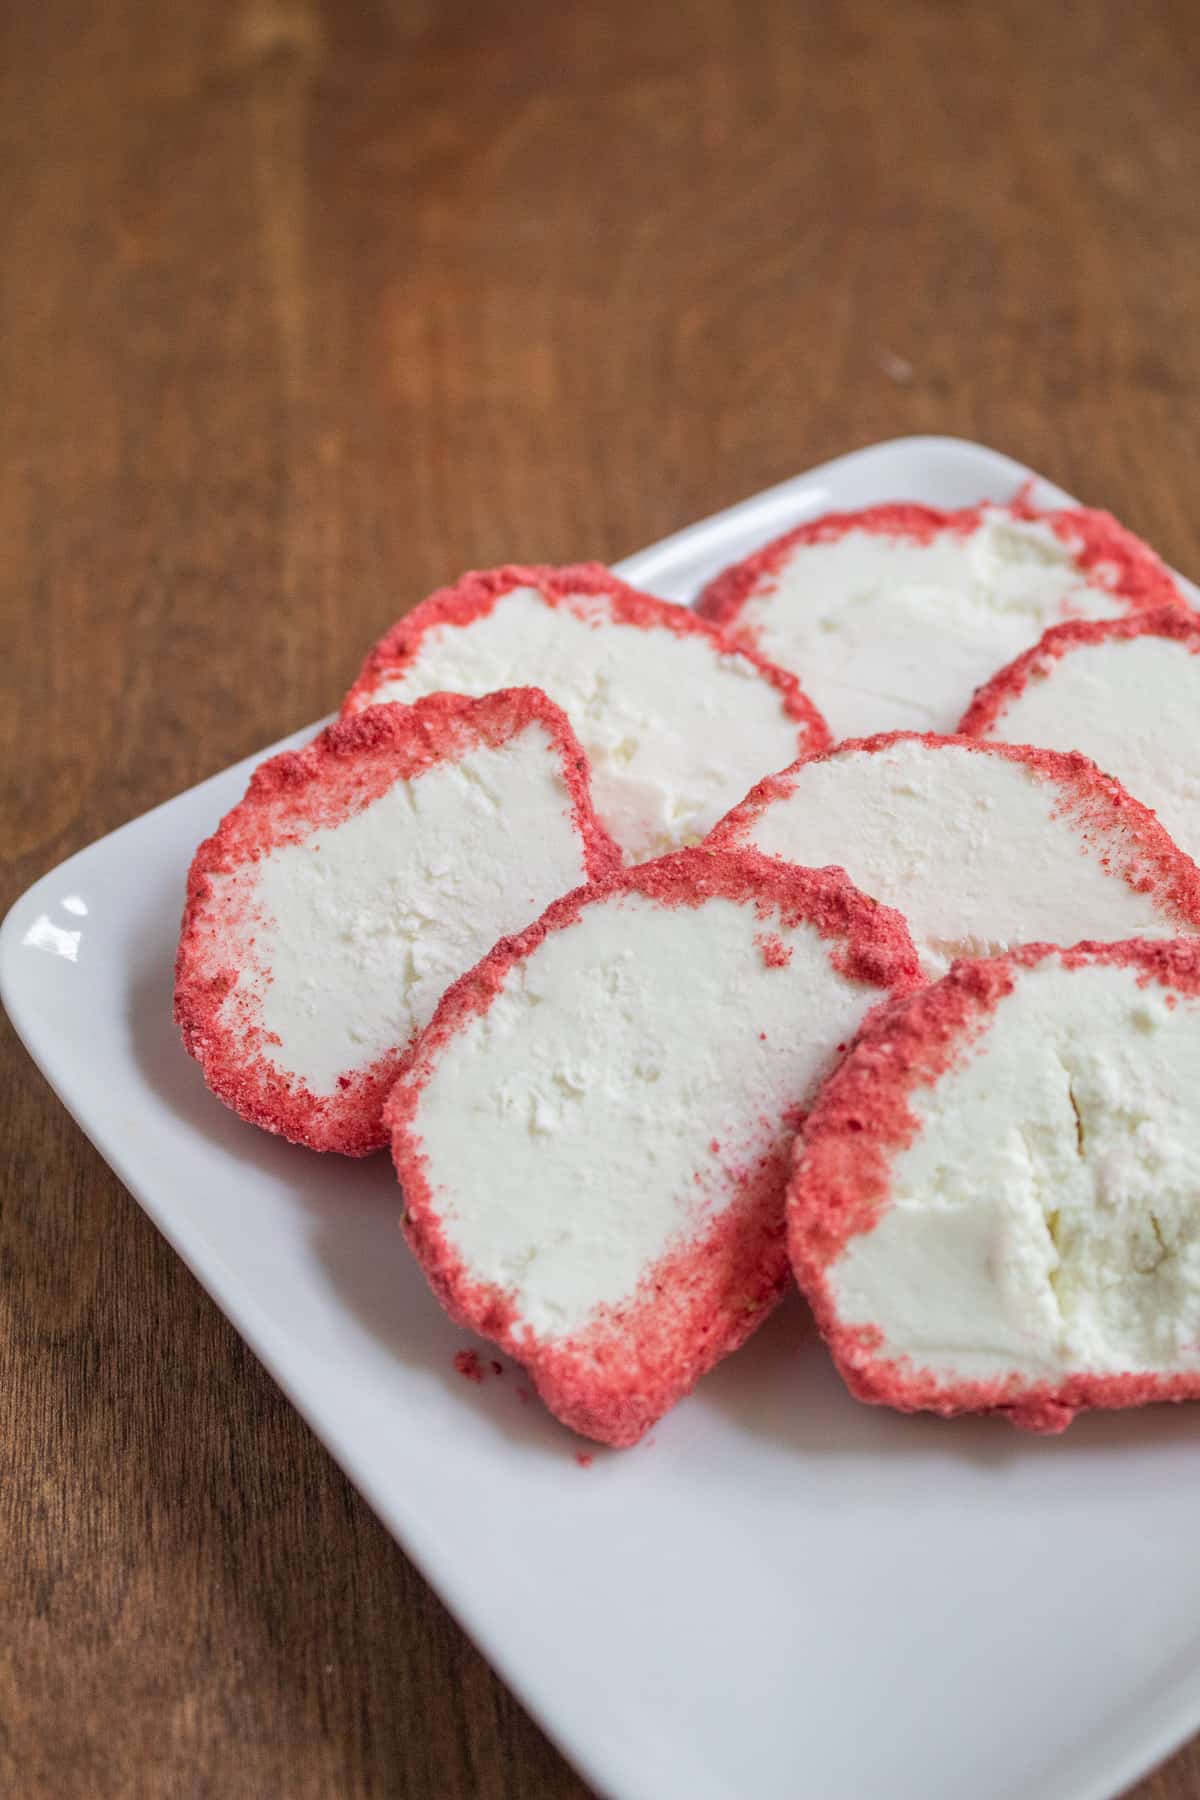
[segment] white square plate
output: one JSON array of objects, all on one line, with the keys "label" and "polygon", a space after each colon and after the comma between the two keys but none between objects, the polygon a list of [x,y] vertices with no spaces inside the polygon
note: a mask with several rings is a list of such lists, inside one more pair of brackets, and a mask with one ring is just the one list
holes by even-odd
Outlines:
[{"label": "white square plate", "polygon": [[[77,1120],[535,1717],[598,1790],[625,1800],[963,1800],[1107,1800],[1200,1725],[1200,1557],[1195,1553],[1200,1451],[1196,1411],[1169,1409],[1082,1419],[1063,1439],[1036,1440],[997,1422],[906,1419],[856,1404],[843,1390],[796,1301],[785,1304],[747,1348],[716,1371],[637,1449],[577,1464],[579,1442],[519,1395],[516,1369],[472,1387],[451,1366],[465,1339],[433,1302],[397,1231],[398,1194],[385,1157],[359,1165],[294,1149],[244,1126],[207,1093],[171,1022],[172,966],[186,870],[194,847],[242,793],[255,757],[94,843],[36,884],[10,911],[0,942],[3,1001],[29,1050]],[[674,536],[619,566],[629,580],[684,602],[719,568],[791,524],[827,510],[902,498],[948,506],[1011,497],[1030,472],[997,453],[955,440],[910,438],[844,457]],[[1034,497],[1050,505],[1067,497],[1041,482]]]}]

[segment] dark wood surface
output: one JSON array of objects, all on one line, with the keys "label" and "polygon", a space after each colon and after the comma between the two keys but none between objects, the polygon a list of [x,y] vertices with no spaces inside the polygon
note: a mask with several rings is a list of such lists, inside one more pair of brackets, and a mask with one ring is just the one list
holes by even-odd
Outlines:
[{"label": "dark wood surface", "polygon": [[[369,639],[435,582],[501,559],[613,558],[810,463],[884,436],[927,430],[973,436],[1024,458],[1091,502],[1112,507],[1186,571],[1199,572],[1200,22],[1193,0],[986,4],[597,0],[228,0],[11,0],[0,15],[0,577],[3,902],[73,849],[334,705]],[[40,1081],[5,1027],[0,1105],[0,1790],[25,1796],[412,1796],[576,1800],[585,1790],[522,1714]],[[1200,1750],[1192,1747],[1137,1790],[1147,1800],[1200,1794]]]}]

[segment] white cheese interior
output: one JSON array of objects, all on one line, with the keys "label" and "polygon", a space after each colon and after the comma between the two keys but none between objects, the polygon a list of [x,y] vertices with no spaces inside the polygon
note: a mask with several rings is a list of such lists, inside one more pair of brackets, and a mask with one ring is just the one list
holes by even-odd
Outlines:
[{"label": "white cheese interior", "polygon": [[516,589],[499,599],[491,611],[465,626],[440,626],[426,633],[415,661],[398,676],[383,680],[369,699],[408,701],[441,689],[476,696],[510,685],[537,685],[565,711],[591,763],[593,801],[600,816],[631,862],[694,843],[762,775],[787,765],[797,754],[798,724],[785,713],[779,692],[743,656],[716,654],[706,638],[616,624],[608,618],[606,598],[579,597],[570,604],[591,617],[581,617],[563,605],[549,606],[532,589]]},{"label": "white cheese interior", "polygon": [[747,600],[739,621],[753,628],[765,656],[796,673],[837,737],[865,736],[889,729],[953,732],[979,683],[1036,641],[1046,628],[1069,617],[1110,618],[1127,610],[1112,594],[1078,569],[1072,551],[1047,525],[1017,520],[997,508],[971,536],[944,530],[922,544],[855,529],[836,541],[798,546],[766,591]]},{"label": "white cheese interior", "polygon": [[1047,675],[1030,681],[989,734],[1009,741],[1082,751],[1107,772],[1120,779],[1134,796],[1155,810],[1164,826],[1189,855],[1200,858],[1200,656],[1175,639],[1149,635],[1074,648],[1050,664]]},{"label": "white cheese interior", "polygon": [[[422,1093],[415,1122],[444,1229],[474,1277],[512,1291],[523,1320],[543,1339],[572,1333],[601,1306],[627,1300],[648,1268],[712,1224],[732,1198],[733,1176],[776,1141],[783,1111],[805,1100],[881,991],[847,980],[829,961],[837,946],[804,923],[786,931],[751,907],[716,898],[697,908],[666,909],[638,895],[622,895],[588,907],[576,925],[554,933],[510,976],[499,999],[452,1040]],[[760,941],[765,932],[780,937],[793,953],[785,966],[767,966]]]},{"label": "white cheese interior", "polygon": [[892,1203],[876,1228],[853,1239],[830,1273],[841,1320],[880,1328],[884,1355],[908,1354],[916,1365],[948,1379],[988,1379],[1016,1369],[1034,1378],[1074,1371],[1139,1373],[1200,1368],[1200,1003],[1138,982],[1137,970],[1097,965],[1069,971],[1054,958],[1021,973],[968,1058],[910,1100],[920,1132],[891,1162]]},{"label": "white cheese interior", "polygon": [[499,748],[480,747],[394,786],[346,822],[316,830],[302,843],[275,848],[257,865],[251,907],[238,909],[241,937],[255,940],[249,966],[238,986],[261,990],[261,1025],[281,1040],[262,1052],[287,1074],[300,1077],[318,1096],[336,1092],[338,1075],[368,1066],[385,1052],[401,1048],[429,1019],[446,986],[478,961],[500,936],[525,927],[558,895],[587,879],[584,857],[557,751],[541,724],[533,724]]},{"label": "white cheese interior", "polygon": [[858,888],[905,914],[926,974],[937,977],[957,956],[981,956],[1033,941],[1074,943],[1085,937],[1108,939],[1179,931],[1180,926],[1153,892],[1137,892],[1118,872],[1104,869],[1100,852],[1113,846],[1111,835],[1089,849],[1071,819],[1053,816],[1064,795],[1056,783],[1036,777],[1025,765],[955,745],[935,747],[903,739],[879,752],[847,751],[800,768],[791,795],[772,802],[752,825],[746,841],[763,852],[804,866],[842,865]]}]

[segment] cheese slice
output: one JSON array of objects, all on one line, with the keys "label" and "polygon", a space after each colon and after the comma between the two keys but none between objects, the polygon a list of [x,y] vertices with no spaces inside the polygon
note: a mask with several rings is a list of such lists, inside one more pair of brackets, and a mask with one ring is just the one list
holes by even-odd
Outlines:
[{"label": "cheese slice", "polygon": [[1081,509],[1040,513],[1022,502],[944,512],[913,505],[890,505],[817,519],[769,545],[716,579],[700,598],[699,612],[800,678],[838,738],[895,729],[952,732],[978,683],[1037,640],[1045,628],[1071,618],[1106,619],[1149,605],[1179,600],[1169,574],[1152,551],[1105,514]]},{"label": "cheese slice", "polygon": [[1081,1408],[1200,1396],[1200,1138],[1194,1102],[1200,1080],[1200,944],[1178,940],[1019,952],[1011,958],[965,966],[868,1028],[815,1107],[798,1150],[789,1197],[790,1242],[797,1272],[849,1384],[864,1399],[941,1412],[1001,1411],[1033,1429],[1061,1430]]},{"label": "cheese slice", "polygon": [[555,904],[535,927],[495,951],[447,995],[386,1103],[395,1161],[405,1200],[407,1234],[437,1293],[456,1319],[497,1340],[529,1369],[549,1408],[579,1431],[610,1444],[630,1444],[763,1319],[787,1274],[782,1205],[788,1147],[800,1112],[869,1007],[918,981],[912,946],[897,916],[866,901],[836,872],[789,871],[758,858],[689,850],[627,872]]},{"label": "cheese slice", "polygon": [[464,577],[456,587],[436,593],[410,613],[374,648],[345,703],[345,713],[382,700],[410,701],[439,689],[477,695],[517,682],[537,684],[566,712],[589,758],[596,811],[631,862],[696,842],[755,779],[829,743],[828,731],[793,677],[768,667],[755,653],[735,648],[687,609],[637,593],[597,564],[559,569],[510,567]]},{"label": "cheese slice", "polygon": [[527,925],[559,894],[617,866],[618,853],[591,813],[584,757],[561,713],[536,690],[509,690],[479,701],[444,695],[412,707],[380,706],[330,728],[305,749],[274,758],[257,769],[244,800],[200,848],[192,865],[177,970],[176,1013],[187,1045],[214,1091],[245,1118],[313,1148],[361,1155],[386,1143],[381,1107],[401,1057],[448,987],[501,936]]},{"label": "cheese slice", "polygon": [[926,974],[935,979],[955,958],[984,956],[1033,941],[1072,942],[1083,936],[1110,938],[1200,930],[1200,870],[1182,854],[1150,813],[1082,757],[955,738],[888,734],[850,743],[765,781],[709,835],[714,848],[751,848],[801,866],[841,865],[860,889],[905,914]]},{"label": "cheese slice", "polygon": [[1074,624],[1053,629],[1026,655],[999,672],[978,694],[960,727],[966,735],[1082,752],[1150,807],[1186,854],[1200,858],[1200,617],[1176,607],[1107,624]]}]

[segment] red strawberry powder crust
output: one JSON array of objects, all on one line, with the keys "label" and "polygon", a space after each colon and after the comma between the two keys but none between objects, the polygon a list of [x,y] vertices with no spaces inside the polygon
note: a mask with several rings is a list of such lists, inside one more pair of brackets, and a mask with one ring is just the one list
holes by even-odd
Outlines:
[{"label": "red strawberry powder crust", "polygon": [[991,1381],[945,1382],[904,1356],[886,1357],[878,1328],[841,1322],[829,1277],[853,1237],[873,1229],[890,1205],[892,1161],[921,1131],[909,1100],[973,1053],[996,1008],[1013,989],[1014,972],[1055,956],[1068,968],[1100,963],[1135,968],[1141,985],[1157,984],[1174,994],[1200,997],[1200,942],[1180,939],[1080,944],[1069,950],[1035,944],[992,959],[956,963],[940,982],[870,1014],[841,1065],[824,1085],[796,1141],[787,1201],[788,1237],[793,1268],[843,1378],[858,1399],[908,1412],[923,1410],[949,1417],[965,1413],[995,1413],[1032,1432],[1055,1433],[1064,1430],[1081,1410],[1200,1398],[1200,1375],[1073,1375],[1060,1383],[1030,1382],[1017,1374]]},{"label": "red strawberry powder crust", "polygon": [[638,893],[667,908],[698,907],[717,897],[752,907],[765,924],[809,922],[831,942],[833,963],[850,979],[880,988],[882,996],[908,993],[921,983],[916,956],[901,916],[859,894],[840,871],[791,869],[752,853],[718,854],[700,846],[607,877],[558,900],[524,933],[504,941],[448,991],[387,1100],[385,1115],[405,1204],[404,1231],[439,1299],[454,1320],[495,1341],[527,1367],[540,1394],[554,1414],[587,1437],[616,1446],[632,1445],[720,1359],[738,1346],[764,1318],[784,1288],[788,1270],[782,1203],[791,1140],[800,1111],[783,1120],[772,1148],[735,1174],[736,1195],[707,1234],[670,1252],[644,1276],[633,1296],[620,1306],[601,1309],[585,1329],[563,1340],[540,1340],[522,1323],[510,1293],[475,1278],[449,1240],[431,1187],[419,1127],[420,1097],[449,1042],[497,999],[511,973],[552,933],[572,928],[587,908],[623,893]]},{"label": "red strawberry powder crust", "polygon": [[958,728],[965,736],[984,737],[994,730],[1009,708],[1030,685],[1048,676],[1058,662],[1076,649],[1155,636],[1181,643],[1192,655],[1200,654],[1200,616],[1180,604],[1137,613],[1113,621],[1074,621],[1050,628],[1034,646],[1000,670],[977,690]]},{"label": "red strawberry powder crust", "polygon": [[280,845],[304,843],[318,828],[340,825],[401,781],[410,781],[481,746],[498,748],[532,725],[542,728],[557,753],[589,876],[601,879],[620,865],[620,853],[592,812],[587,761],[564,715],[537,688],[506,689],[478,700],[438,693],[413,705],[383,704],[334,723],[302,750],[282,753],[256,768],[244,798],[197,851],[190,869],[176,969],[175,1014],[186,1048],[200,1063],[209,1087],[239,1115],[262,1128],[318,1150],[363,1156],[386,1145],[381,1109],[407,1046],[402,1044],[367,1067],[345,1072],[337,1096],[315,1095],[300,1079],[281,1072],[264,1052],[270,1041],[261,1024],[253,986],[236,996],[231,1020],[226,1003],[242,972],[227,945],[228,904],[216,904],[213,877],[245,872],[235,905],[253,911],[257,862]]},{"label": "red strawberry powder crust", "polygon": [[897,731],[862,739],[847,739],[819,757],[803,758],[780,773],[766,777],[708,833],[705,845],[722,851],[745,847],[758,818],[775,802],[789,797],[809,766],[856,753],[878,753],[897,743],[914,742],[935,749],[955,747],[1021,764],[1036,777],[1055,786],[1059,795],[1054,812],[1072,823],[1082,839],[1098,845],[1101,865],[1140,892],[1156,892],[1178,919],[1180,929],[1200,930],[1200,869],[1175,843],[1152,811],[1083,755],[956,736]]},{"label": "red strawberry powder crust", "polygon": [[382,684],[402,673],[418,655],[426,635],[447,626],[464,627],[487,615],[506,594],[521,587],[535,590],[549,606],[566,609],[594,625],[607,622],[643,630],[665,629],[677,636],[706,638],[718,654],[745,657],[777,690],[784,710],[800,727],[798,748],[807,754],[825,748],[832,739],[824,720],[792,674],[777,667],[753,649],[733,642],[690,609],[641,593],[595,562],[560,567],[507,565],[488,571],[468,572],[454,585],[436,591],[396,623],[371,650],[343,705],[343,714],[351,714],[370,703]]},{"label": "red strawberry powder crust", "polygon": [[[806,546],[834,542],[855,530],[924,545],[945,531],[969,537],[995,508],[977,506],[948,511],[911,503],[888,503],[853,512],[830,513],[788,532],[718,575],[704,590],[696,606],[701,615],[730,632],[736,641],[754,643],[754,628],[740,623],[741,611],[750,598],[771,593],[793,552]],[[1077,567],[1133,609],[1184,603],[1166,567],[1149,547],[1105,512],[1080,507],[1043,511],[1034,508],[1024,492],[1000,510],[1018,521],[1044,524],[1073,550]]]}]

